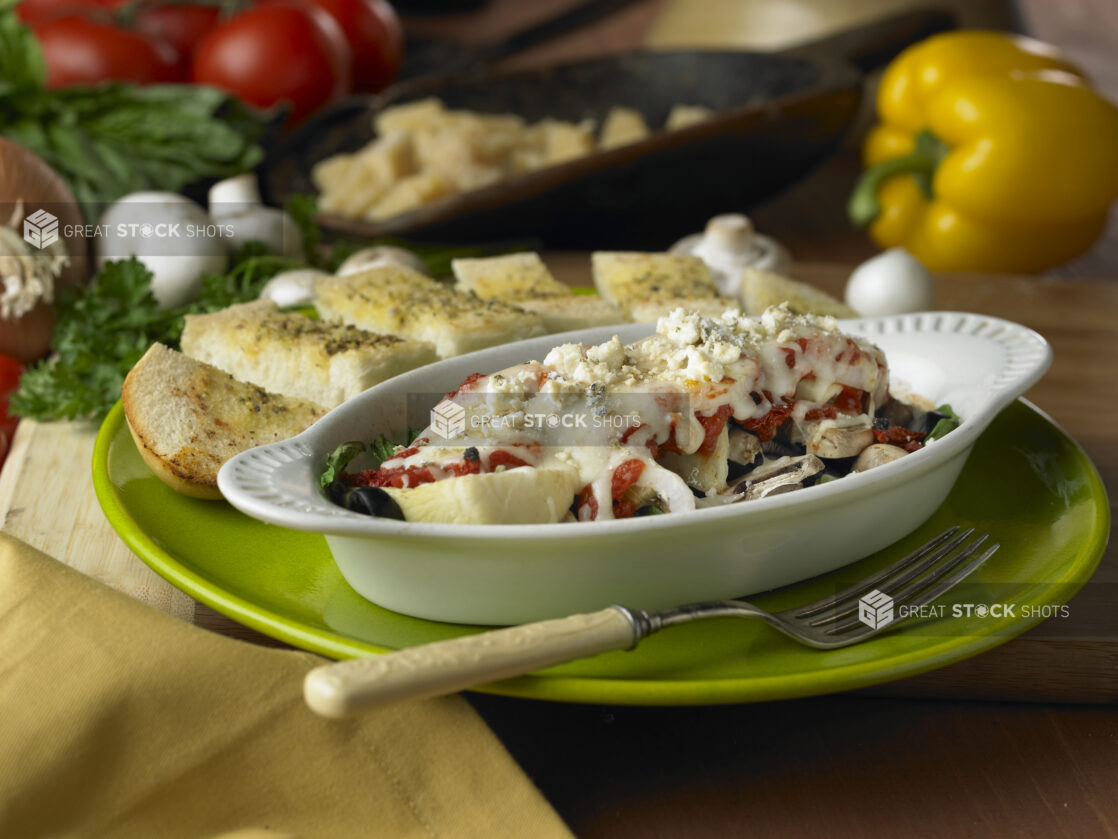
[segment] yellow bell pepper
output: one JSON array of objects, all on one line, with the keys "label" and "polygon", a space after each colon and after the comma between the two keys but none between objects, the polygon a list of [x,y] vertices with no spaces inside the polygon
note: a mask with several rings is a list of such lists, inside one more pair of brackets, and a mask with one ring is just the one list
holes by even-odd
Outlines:
[{"label": "yellow bell pepper", "polygon": [[1027,39],[995,32],[965,31],[938,35],[904,51],[886,70],[876,99],[880,124],[871,131],[864,148],[865,171],[850,200],[849,216],[883,247],[903,246],[932,270],[962,270],[996,272],[1036,272],[1058,265],[1087,250],[1103,230],[1109,205],[1118,195],[1118,109],[1094,92],[1078,71],[1046,46]]}]

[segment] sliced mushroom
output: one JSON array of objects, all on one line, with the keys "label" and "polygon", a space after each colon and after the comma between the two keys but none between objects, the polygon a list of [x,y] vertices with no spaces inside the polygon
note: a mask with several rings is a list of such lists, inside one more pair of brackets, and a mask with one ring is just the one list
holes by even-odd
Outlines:
[{"label": "sliced mushroom", "polygon": [[808,452],[824,459],[841,459],[855,456],[874,442],[872,427],[868,419],[845,425],[838,425],[832,420],[808,421],[800,423],[799,431]]},{"label": "sliced mushroom", "polygon": [[811,484],[824,470],[825,466],[818,457],[810,454],[797,457],[783,457],[754,469],[751,473],[735,483],[734,490],[740,496],[739,500],[754,500],[795,490]]},{"label": "sliced mushroom", "polygon": [[762,445],[758,437],[752,433],[738,426],[734,426],[728,429],[728,477],[737,478],[759,466],[763,463],[763,456]]},{"label": "sliced mushroom", "polygon": [[852,472],[862,472],[893,461],[905,456],[907,452],[902,448],[891,444],[875,443],[865,448],[858,456],[852,468]]}]

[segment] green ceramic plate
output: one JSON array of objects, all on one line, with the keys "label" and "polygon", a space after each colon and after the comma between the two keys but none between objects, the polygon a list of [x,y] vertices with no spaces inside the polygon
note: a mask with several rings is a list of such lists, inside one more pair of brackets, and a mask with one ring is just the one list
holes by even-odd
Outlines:
[{"label": "green ceramic plate", "polygon": [[[925,525],[904,540],[841,571],[753,599],[760,605],[777,609],[815,600],[899,557],[952,524],[971,525],[990,533],[1003,547],[981,570],[946,597],[944,618],[912,617],[896,630],[859,645],[826,652],[801,647],[757,621],[718,619],[682,626],[649,638],[636,651],[612,653],[486,687],[489,693],[575,702],[660,705],[702,704],[770,700],[846,690],[908,676],[980,653],[1024,631],[1073,595],[1095,570],[1109,534],[1109,507],[1102,483],[1091,461],[1066,434],[1032,406],[1019,401],[1005,410],[982,436],[950,497]],[[375,653],[476,632],[477,628],[425,621],[382,609],[355,594],[336,569],[323,538],[257,522],[222,502],[199,501],[176,494],[155,478],[140,458],[117,406],[102,426],[94,453],[93,476],[97,496],[113,528],[150,567],[187,594],[240,622],[296,646],[336,658]],[[1011,604],[1013,615],[978,617],[979,605]],[[965,616],[951,615],[956,604]]]}]

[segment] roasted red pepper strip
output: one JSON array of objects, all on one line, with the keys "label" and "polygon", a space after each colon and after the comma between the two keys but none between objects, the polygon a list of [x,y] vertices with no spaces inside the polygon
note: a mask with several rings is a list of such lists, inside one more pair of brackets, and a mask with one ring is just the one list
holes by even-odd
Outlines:
[{"label": "roasted red pepper strip", "polygon": [[896,425],[883,429],[874,429],[873,434],[878,443],[885,443],[900,446],[910,453],[920,448],[922,444],[919,442],[927,435],[923,432],[918,432]]},{"label": "roasted red pepper strip", "polygon": [[358,474],[355,480],[355,486],[368,486],[404,488],[413,487],[421,484],[434,482],[435,478],[428,467],[407,466],[388,469],[367,470]]},{"label": "roasted red pepper strip", "polygon": [[528,466],[528,462],[504,450],[499,449],[489,454],[489,470],[495,471],[502,466],[508,469],[517,467]]},{"label": "roasted red pepper strip", "polygon": [[454,392],[446,394],[445,399],[452,399],[460,393],[467,389],[479,380],[485,376],[485,374],[479,372],[475,372],[466,377]]},{"label": "roasted red pepper strip", "polygon": [[613,501],[613,514],[616,519],[633,517],[637,507],[634,502],[621,498],[639,479],[646,465],[640,460],[632,459],[622,463],[614,472],[611,483],[611,490]]},{"label": "roasted red pepper strip", "polygon": [[702,416],[696,412],[696,417],[704,429],[705,434],[703,442],[698,449],[698,454],[709,455],[714,452],[720,435],[732,413],[732,408],[728,405],[724,405],[713,414],[709,416]]},{"label": "roasted red pepper strip", "polygon": [[793,408],[791,404],[782,403],[773,406],[768,413],[759,418],[749,419],[744,422],[746,428],[756,433],[760,440],[765,441],[772,440],[776,432],[792,412]]},{"label": "roasted red pepper strip", "polygon": [[831,400],[831,404],[840,412],[847,414],[859,414],[863,412],[864,408],[864,398],[865,392],[861,390],[843,384],[841,392]]},{"label": "roasted red pepper strip", "polygon": [[[611,481],[612,511],[615,518],[628,518],[634,515],[636,507],[633,502],[621,499],[623,495],[638,481],[645,468],[644,462],[635,458],[623,462],[614,471]],[[590,520],[597,520],[599,505],[591,486],[587,485],[579,492],[577,510],[588,507]]]}]

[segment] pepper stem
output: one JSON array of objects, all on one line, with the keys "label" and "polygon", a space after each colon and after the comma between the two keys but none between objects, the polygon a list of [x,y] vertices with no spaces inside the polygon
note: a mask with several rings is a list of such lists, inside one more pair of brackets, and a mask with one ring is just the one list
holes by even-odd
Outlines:
[{"label": "pepper stem", "polygon": [[922,191],[929,199],[933,197],[932,181],[936,168],[951,149],[928,130],[919,133],[916,138],[914,151],[909,154],[884,161],[866,170],[857,182],[848,203],[848,216],[857,227],[864,228],[874,221],[881,213],[878,191],[883,183],[892,177],[908,174],[915,178]]}]

